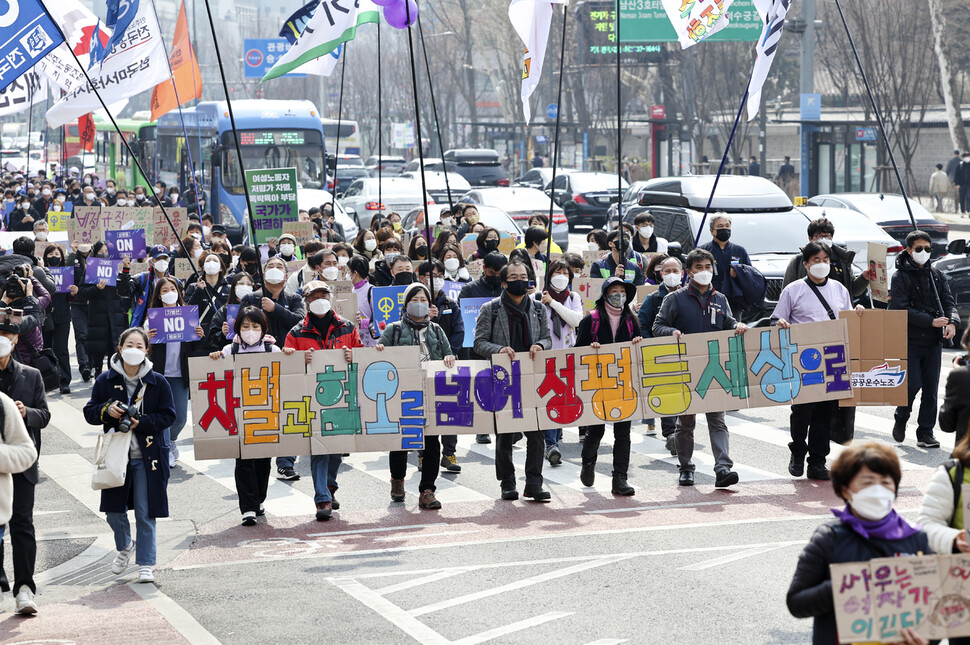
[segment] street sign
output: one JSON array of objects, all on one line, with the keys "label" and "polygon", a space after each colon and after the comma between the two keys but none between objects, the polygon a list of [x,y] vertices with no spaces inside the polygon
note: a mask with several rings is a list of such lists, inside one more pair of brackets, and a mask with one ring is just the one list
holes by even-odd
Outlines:
[{"label": "street sign", "polygon": [[821,95],[818,93],[804,93],[800,95],[800,119],[808,121],[816,121],[821,120]]},{"label": "street sign", "polygon": [[650,111],[651,119],[656,119],[661,120],[665,119],[665,105],[651,105]]},{"label": "street sign", "polygon": [[878,133],[876,127],[870,126],[866,127],[860,127],[856,129],[855,136],[855,141],[866,142],[875,142],[878,138]]},{"label": "street sign", "polygon": [[558,105],[554,103],[550,103],[547,107],[545,112],[548,119],[553,120],[557,118],[558,112]]},{"label": "street sign", "polygon": [[[266,39],[244,39],[244,77],[261,79],[292,45],[284,38],[270,38]],[[304,78],[305,74],[290,73],[285,76],[292,78]]]},{"label": "street sign", "polygon": [[[620,43],[661,42],[675,42],[679,39],[663,7],[663,0],[619,0],[621,22]],[[752,0],[734,0],[727,14],[730,24],[705,40],[710,41],[755,41],[759,39],[763,26],[758,13],[755,9]],[[606,9],[615,6],[612,2],[608,2]]]}]

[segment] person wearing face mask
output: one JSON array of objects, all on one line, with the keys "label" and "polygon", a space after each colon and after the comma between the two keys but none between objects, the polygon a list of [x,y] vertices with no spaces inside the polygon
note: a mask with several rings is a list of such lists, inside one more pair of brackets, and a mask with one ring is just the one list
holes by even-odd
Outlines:
[{"label": "person wearing face mask", "polygon": [[[474,298],[496,298],[502,295],[501,272],[508,262],[506,256],[496,252],[485,257],[483,264],[483,276],[465,285],[459,293],[459,307],[463,300]],[[490,357],[479,356],[473,348],[462,348],[459,358],[464,359],[477,359],[486,360]],[[490,434],[477,435],[477,443],[491,443]]]},{"label": "person wearing face mask", "polygon": [[[59,292],[51,291],[51,301],[47,309],[43,332],[43,346],[52,348],[57,359],[60,372],[60,394],[67,394],[71,392],[70,385],[72,378],[71,363],[69,349],[69,338],[72,319],[71,314],[70,302],[71,294],[64,292]],[[44,267],[62,268],[66,266],[64,253],[60,245],[52,244],[45,248],[43,258]]]},{"label": "person wearing face mask", "polygon": [[[376,347],[377,351],[383,351],[385,347],[402,347],[418,346],[421,362],[442,360],[447,368],[454,367],[455,360],[448,337],[439,325],[432,321],[432,299],[430,290],[423,283],[417,282],[409,286],[403,294],[403,313],[401,319],[388,325],[384,330]],[[438,436],[426,434],[423,455],[420,461],[421,479],[419,485],[419,508],[438,511],[442,505],[435,497],[435,481],[439,473],[439,459],[441,452],[441,444]],[[407,451],[392,451],[389,455],[391,482],[390,496],[393,502],[403,502],[405,498],[404,480],[407,468]]]},{"label": "person wearing face mask", "polygon": [[593,263],[590,271],[591,275],[602,278],[617,277],[625,281],[631,282],[634,286],[645,284],[644,275],[639,265],[628,257],[628,253],[630,246],[630,236],[626,233],[621,236],[620,231],[614,230],[608,236],[607,241],[611,252],[606,257]]},{"label": "person wearing face mask", "polygon": [[117,278],[117,292],[123,300],[122,304],[126,310],[131,310],[131,326],[141,326],[144,321],[148,300],[154,291],[156,282],[168,274],[171,264],[169,251],[164,245],[155,245],[148,252],[150,270],[133,277],[130,272],[130,263],[123,267]]},{"label": "person wearing face mask", "polygon": [[383,259],[383,255],[378,248],[378,243],[375,233],[369,230],[361,229],[356,238],[353,244],[356,254],[366,259],[369,263],[370,271],[373,272],[378,261]]},{"label": "person wearing face mask", "polygon": [[37,212],[32,209],[30,200],[25,197],[21,197],[19,203],[19,208],[16,208],[10,219],[9,224],[10,230],[28,232],[32,231],[33,227],[33,222],[38,219],[46,219],[46,209],[42,214]]},{"label": "person wearing face mask", "polygon": [[[636,296],[636,286],[612,276],[604,282],[601,294],[594,309],[579,323],[576,346],[598,349],[604,344],[630,342],[635,346],[641,341],[637,322],[630,306]],[[630,420],[613,424],[614,439],[613,450],[612,493],[619,496],[631,496],[635,494],[634,488],[628,484],[627,478],[630,458]],[[582,450],[582,464],[580,479],[584,486],[591,487],[595,480],[595,469],[598,448],[605,433],[605,424],[599,424],[582,427],[585,437]]]},{"label": "person wearing face mask", "polygon": [[459,247],[454,244],[449,244],[442,247],[441,251],[436,257],[442,262],[444,269],[444,278],[449,281],[466,283],[471,282],[471,277],[467,269]]},{"label": "person wearing face mask", "polygon": [[288,262],[301,259],[297,254],[297,248],[295,236],[287,233],[280,236],[277,247],[279,252],[276,257],[278,257],[286,262]]},{"label": "person wearing face mask", "polygon": [[144,187],[140,186],[136,186],[134,190],[134,204],[130,204],[138,207],[145,206],[153,206],[154,204],[153,200],[148,198]]},{"label": "person wearing face mask", "polygon": [[66,265],[74,268],[74,280],[69,289],[69,297],[71,321],[75,343],[75,354],[83,383],[91,380],[92,374],[86,349],[89,321],[89,303],[81,292],[86,276],[86,262],[91,252],[91,244],[83,243],[79,244],[75,240],[71,245],[72,251],[66,259]]},{"label": "person wearing face mask", "polygon": [[[156,563],[156,519],[170,516],[167,491],[170,474],[167,428],[177,419],[170,383],[154,369],[149,356],[151,346],[146,332],[140,328],[129,328],[121,334],[116,352],[109,359],[109,369],[95,381],[90,398],[84,407],[85,420],[91,425],[101,426],[104,432],[120,431],[119,423],[126,416],[120,404],[135,406],[140,412],[139,419],[131,419],[129,457],[123,486],[101,490],[101,507],[107,516],[107,521],[113,532],[117,554],[109,569],[117,576],[126,572],[133,554],[139,568],[138,581],[147,583],[155,580],[153,568]],[[135,508],[136,536],[132,538],[128,514],[129,507]]]},{"label": "person wearing face mask", "polygon": [[[845,286],[830,276],[831,266],[830,247],[810,241],[802,250],[801,256],[807,277],[790,284],[783,290],[772,315],[772,322],[783,329],[788,329],[792,324],[836,320],[840,311],[852,310],[851,296]],[[841,413],[837,400],[795,404],[791,405],[790,429],[792,441],[789,445],[791,453],[789,472],[794,477],[801,477],[805,470],[806,453],[808,460],[807,478],[815,480],[828,480],[830,475],[824,463],[829,452],[831,421]],[[859,304],[855,309],[860,317],[865,309]],[[854,425],[854,414],[851,419]]]},{"label": "person wearing face mask", "polygon": [[34,239],[39,242],[45,242],[48,240],[49,228],[46,220],[36,220],[33,225],[33,231]]},{"label": "person wearing face mask", "polygon": [[213,316],[225,305],[229,294],[229,284],[225,278],[226,268],[219,254],[211,251],[207,251],[202,253],[198,259],[199,279],[195,282],[188,285],[185,290],[185,299],[187,304],[197,306],[200,312],[199,319],[201,327],[205,330],[210,328]]},{"label": "person wearing face mask", "polygon": [[[696,249],[687,254],[686,265],[690,281],[687,286],[667,295],[663,301],[652,328],[653,336],[673,336],[678,342],[682,335],[717,331],[734,330],[739,336],[747,330],[747,326],[735,320],[726,298],[712,287],[714,256],[704,249]],[[729,436],[723,411],[706,413],[712,451],[715,458],[715,488],[729,487],[739,482],[738,474],[731,470],[733,463],[729,455]],[[677,417],[675,439],[680,468],[679,482],[681,486],[693,486],[695,466],[691,461],[694,448],[695,415],[682,415]]]},{"label": "person wearing face mask", "polygon": [[490,253],[497,252],[500,244],[501,238],[499,231],[493,228],[487,228],[478,234],[477,240],[476,238],[477,250],[466,260],[470,262],[476,260],[482,259]]},{"label": "person wearing face mask", "polygon": [[[86,284],[86,278],[82,277],[79,289],[80,296],[89,303],[88,316],[88,333],[85,346],[89,366],[96,378],[103,370],[105,359],[110,357],[119,336],[128,326],[126,311],[117,287],[108,285],[106,279],[92,284]],[[108,250],[104,242],[99,240],[92,246],[91,257],[108,258]],[[125,260],[122,265],[130,267],[130,261]]]},{"label": "person wearing face mask", "polygon": [[226,227],[221,224],[213,224],[210,232],[207,238],[210,244],[210,245],[223,244],[228,244]]},{"label": "person wearing face mask", "polygon": [[332,249],[325,249],[318,252],[317,257],[318,261],[316,265],[321,279],[329,283],[336,281],[340,278],[340,270],[337,256]]},{"label": "person wearing face mask", "polygon": [[713,287],[727,298],[728,302],[740,318],[747,305],[739,280],[738,265],[751,265],[750,259],[746,250],[741,246],[730,241],[732,230],[732,223],[730,218],[727,214],[721,212],[711,215],[709,222],[709,227],[713,240],[697,247],[709,251],[715,259],[714,268]]},{"label": "person wearing face mask", "polygon": [[[263,505],[266,499],[271,469],[271,459],[268,457],[252,459],[236,459],[234,475],[239,508],[242,515],[242,526],[256,526],[258,517],[266,515]],[[222,350],[210,353],[211,359],[229,358],[238,354],[280,352],[276,339],[268,334],[268,320],[262,311],[254,307],[246,307],[240,310],[235,320],[233,341],[225,345]],[[282,351],[288,355],[296,350],[285,347]]]},{"label": "person wearing face mask", "polygon": [[82,192],[82,202],[77,205],[84,206],[101,206],[100,202],[97,201],[97,197],[94,188],[88,185],[84,189]]},{"label": "person wearing face mask", "polygon": [[407,256],[414,261],[427,261],[430,248],[424,236],[420,234],[417,234],[412,236],[409,246]]},{"label": "person wearing face mask", "polygon": [[[299,294],[304,283],[317,279],[321,268],[321,262],[322,256],[320,252],[324,247],[323,243],[317,240],[312,240],[303,246],[303,254],[306,259],[304,265],[300,270],[293,273],[288,277],[285,286],[285,293],[288,295]],[[353,253],[352,247],[347,247],[350,248],[349,254]]]},{"label": "person wearing face mask", "polygon": [[475,224],[479,223],[480,217],[477,207],[473,204],[456,204],[456,208],[460,208],[461,218],[461,222],[458,227],[457,234],[459,240],[463,239],[468,232],[474,232],[472,229]]},{"label": "person wearing face mask", "polygon": [[[869,271],[864,271],[854,278],[852,267],[855,256],[855,252],[833,242],[835,231],[834,226],[827,218],[821,218],[808,223],[808,240],[825,246],[829,252],[831,268],[829,278],[841,283],[848,289],[850,296],[854,299],[863,295],[868,287],[870,278]],[[796,281],[807,277],[805,265],[800,255],[796,255],[791,260],[786,270],[783,282],[783,288]]]},{"label": "person wearing face mask", "polygon": [[174,186],[169,189],[162,203],[163,206],[167,208],[172,207],[172,208],[182,206],[179,191],[177,187]]},{"label": "person wearing face mask", "polygon": [[375,346],[380,336],[380,332],[373,318],[373,285],[369,282],[368,275],[369,264],[363,257],[356,255],[348,262],[348,277],[353,286],[353,291],[357,300],[357,327],[363,346],[368,347]]},{"label": "person wearing face mask", "polygon": [[[46,184],[41,188],[39,196],[31,203],[29,211],[31,216],[34,220],[45,219],[47,212],[53,210],[54,198],[53,189],[50,184]],[[8,216],[8,225],[12,224]]]},{"label": "person wearing face mask", "polygon": [[[542,305],[534,299],[528,297],[528,273],[524,264],[515,261],[503,267],[499,275],[503,290],[501,295],[482,306],[475,330],[474,350],[479,356],[486,357],[501,353],[514,360],[517,352],[527,353],[534,360],[538,351],[550,349],[552,344],[546,314]],[[541,430],[526,432],[527,444],[525,472],[527,481],[522,495],[538,502],[548,502],[551,498],[550,493],[542,488],[542,468],[545,442]],[[496,433],[496,477],[500,481],[503,500],[518,500],[512,453],[513,444],[516,439],[513,433]]]},{"label": "person wearing face mask", "polygon": [[236,246],[234,250],[239,249],[238,259],[235,266],[235,271],[240,271],[248,273],[253,279],[258,289],[262,285],[263,279],[263,273],[260,258],[260,253],[258,249],[251,247]]},{"label": "person wearing face mask", "polygon": [[401,243],[397,238],[392,236],[385,240],[381,248],[384,259],[375,262],[371,280],[372,284],[377,287],[389,286],[395,284],[392,269],[393,264],[398,257],[407,258],[403,253],[403,247]]},{"label": "person wearing face mask", "polygon": [[[683,270],[681,261],[677,258],[664,255],[657,255],[661,260],[658,266],[659,272],[659,287],[656,291],[646,296],[638,312],[638,319],[640,334],[643,338],[653,338],[652,328],[663,302],[666,296],[681,287],[683,280]],[[665,443],[665,447],[674,457],[677,453],[675,437],[676,423],[674,417],[662,417],[661,422],[661,430]],[[646,419],[646,435],[655,435],[655,424],[653,419]]]},{"label": "person wearing face mask", "polygon": [[398,286],[406,286],[415,282],[415,276],[411,260],[403,254],[399,254],[390,261],[390,265],[391,284]]},{"label": "person wearing face mask", "polygon": [[[800,555],[786,599],[788,609],[795,618],[814,618],[812,645],[826,645],[839,642],[835,615],[830,565],[837,563],[864,562],[874,558],[928,555],[934,552],[925,532],[910,524],[893,510],[901,478],[900,461],[891,447],[876,443],[852,444],[841,453],[832,466],[831,476],[834,492],[848,504],[843,510],[831,509],[836,518],[819,526]],[[927,645],[928,641],[907,627],[900,630],[900,643]]]},{"label": "person wearing face mask", "polygon": [[648,212],[641,212],[634,217],[634,226],[637,234],[633,236],[632,245],[633,250],[639,253],[659,253],[663,254],[667,253],[668,247],[668,241],[656,235],[654,231],[654,216]]},{"label": "person wearing face mask", "polygon": [[[38,370],[17,361],[13,350],[17,346],[22,329],[20,324],[5,315],[0,323],[0,391],[14,401],[18,415],[22,420],[39,456],[41,449],[41,432],[48,424],[51,417],[46,397],[42,375]],[[14,563],[13,594],[16,599],[16,612],[23,614],[36,614],[37,608],[33,597],[37,590],[33,577],[37,551],[32,517],[35,497],[35,488],[39,482],[38,463],[36,458],[30,467],[13,477],[12,515],[8,525]],[[0,543],[0,591],[10,590],[3,559],[4,546]]]},{"label": "person wearing face mask", "polygon": [[547,229],[533,226],[527,229],[524,236],[524,248],[531,258],[544,263],[548,262],[549,257],[548,252],[548,243],[549,237]]},{"label": "person wearing face mask", "polygon": [[[353,361],[352,349],[363,347],[356,327],[352,321],[345,320],[333,310],[329,285],[322,281],[312,281],[304,286],[304,296],[308,312],[303,320],[295,325],[286,336],[285,347],[305,352],[306,363],[311,364],[313,351],[323,349],[343,349],[346,363]],[[341,460],[341,454],[311,455],[311,469],[315,495],[316,521],[325,521],[330,519],[333,510],[339,509],[339,504],[334,497],[337,487],[336,477]]]},{"label": "person wearing face mask", "polygon": [[929,234],[915,229],[906,236],[906,251],[896,256],[896,270],[891,283],[889,309],[908,311],[908,405],[896,407],[893,437],[898,444],[904,441],[906,428],[916,396],[923,390],[917,420],[917,447],[938,448],[939,444],[932,432],[936,424],[938,386],[942,359],[942,345],[953,339],[961,323],[949,282],[939,270],[931,266],[932,246]]},{"label": "person wearing face mask", "polygon": [[106,186],[103,197],[107,205],[112,206],[118,205],[117,202],[117,198],[118,192],[116,188],[116,182],[112,179],[106,179],[105,186]]},{"label": "person wearing face mask", "polygon": [[214,313],[208,327],[206,329],[206,336],[203,343],[204,351],[208,353],[219,351],[229,343],[229,338],[232,334],[232,328],[228,321],[229,317],[227,306],[240,306],[243,300],[254,292],[254,283],[252,277],[247,272],[239,272],[232,276],[228,284],[227,297],[225,303],[218,311]]}]

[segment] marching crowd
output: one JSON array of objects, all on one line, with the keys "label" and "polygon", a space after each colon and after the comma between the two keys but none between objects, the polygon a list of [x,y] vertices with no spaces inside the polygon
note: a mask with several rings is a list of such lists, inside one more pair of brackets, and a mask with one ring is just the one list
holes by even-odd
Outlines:
[{"label": "marching crowd", "polygon": [[[502,233],[484,225],[474,204],[459,204],[443,210],[429,240],[423,228],[404,230],[399,213],[379,217],[349,240],[328,203],[299,215],[312,222],[316,238],[301,245],[287,233],[261,247],[231,244],[225,227],[205,215],[205,194],[194,187],[123,190],[94,176],[70,173],[51,181],[42,172],[38,177],[5,176],[4,228],[25,232],[0,259],[0,285],[6,316],[0,308],[0,534],[10,533],[14,564],[13,590],[18,613],[36,613],[32,513],[42,430],[50,419],[45,389],[70,394],[75,367],[84,383],[95,380],[83,416],[106,433],[128,433],[128,469],[122,486],[102,490],[102,505],[119,551],[110,569],[121,575],[134,557],[141,581],[154,581],[156,519],[169,516],[167,485],[189,409],[188,358],[259,352],[304,352],[308,363],[316,349],[344,349],[347,362],[356,347],[418,346],[422,361],[465,359],[632,342],[647,338],[731,330],[740,335],[748,331],[739,314],[750,304],[754,270],[744,248],[731,241],[731,217],[720,212],[707,219],[713,240],[680,256],[655,234],[653,217],[645,212],[621,230],[588,232],[587,245],[603,257],[588,264],[581,253],[564,252],[551,240],[546,216],[533,215],[518,247],[506,255],[499,251]],[[816,617],[816,642],[829,642],[834,626],[827,563],[874,553],[970,549],[961,522],[958,481],[970,481],[967,388],[965,357],[949,378],[940,424],[959,438],[953,462],[941,468],[928,493],[919,531],[890,511],[901,476],[895,450],[874,444],[854,445],[840,455],[830,472],[826,465],[833,417],[851,434],[853,417],[830,402],[792,405],[789,473],[828,481],[848,505],[835,522],[821,527],[802,557],[788,600],[793,614]],[[960,322],[946,278],[930,266],[930,237],[914,230],[898,258],[890,308],[908,310],[909,404],[896,409],[893,438],[903,443],[914,400],[921,395],[915,434],[918,447],[936,448],[937,394],[943,345],[954,338]],[[47,213],[82,205],[186,205],[191,220],[179,245],[150,247],[145,272],[134,274],[131,259],[124,259],[115,285],[85,282],[87,260],[109,256],[105,242],[48,244]],[[834,225],[822,218],[808,225],[806,244],[792,260],[771,322],[781,327],[836,318],[866,291],[870,274],[852,271],[853,254],[834,242]],[[519,499],[512,444],[526,439],[524,498],[543,503],[552,497],[543,487],[542,468],[561,465],[562,429],[476,435],[477,443],[495,443],[495,469],[502,500]],[[298,480],[294,457],[235,460],[235,480],[242,525],[254,526],[262,515],[272,469],[281,480]],[[418,457],[420,509],[441,509],[434,490],[440,471],[460,473],[455,436],[428,436]],[[153,345],[147,310],[197,305],[200,319],[191,340]],[[666,449],[679,460],[678,485],[694,486],[694,415],[659,420]],[[316,519],[325,522],[340,505],[336,498],[341,454],[310,456]],[[706,413],[717,489],[737,485],[724,412]],[[630,480],[631,421],[612,424],[612,493],[622,497],[636,494]],[[405,285],[401,320],[382,327],[374,321],[373,287]],[[580,427],[582,484],[592,486],[606,425]],[[489,298],[477,318],[472,347],[465,347],[460,302],[467,298]],[[404,502],[407,452],[390,453],[390,498]],[[578,276],[606,278],[593,308],[585,313],[580,296],[570,287]],[[352,282],[357,319],[344,319],[335,309],[334,281]],[[50,267],[74,267],[74,284],[65,294],[55,290]],[[183,281],[172,274],[176,257],[190,260],[194,274]],[[456,302],[444,290],[446,281],[464,283]],[[637,285],[654,284],[658,289],[638,303]],[[475,250],[463,253],[462,239],[475,234]],[[656,419],[643,419],[645,434],[656,435]],[[10,590],[0,559],[0,589]],[[132,534],[127,514],[133,508],[137,530]],[[227,307],[238,305],[234,320]]]}]

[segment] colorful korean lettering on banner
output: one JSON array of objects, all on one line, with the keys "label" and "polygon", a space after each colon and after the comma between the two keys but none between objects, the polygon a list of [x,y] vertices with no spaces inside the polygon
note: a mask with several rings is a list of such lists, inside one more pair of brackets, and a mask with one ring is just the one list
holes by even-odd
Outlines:
[{"label": "colorful korean lettering on banner", "polygon": [[[57,222],[58,227],[66,224],[70,240],[80,243],[92,243],[105,239],[106,231],[114,231],[144,229],[146,242],[152,239],[154,227],[152,210],[149,206],[139,208],[78,205],[66,218],[62,212],[63,220]],[[177,209],[169,209],[170,212]]]},{"label": "colorful korean lettering on banner", "polygon": [[[689,335],[677,342],[671,337],[648,339],[636,345],[629,343],[539,352],[534,360],[526,353],[517,353],[514,361],[499,353],[489,360],[459,361],[450,369],[441,362],[418,363],[417,347],[353,350],[353,363],[346,364],[341,350],[314,352],[310,366],[292,369],[306,378],[285,388],[284,400],[309,401],[307,411],[316,414],[304,447],[313,453],[398,450],[421,443],[423,435],[513,432],[625,421],[647,417],[670,416],[851,398],[847,328],[844,320],[794,325],[789,329],[754,328],[739,336],[731,332]],[[204,358],[189,361],[193,388],[216,379],[229,387],[228,367]],[[228,395],[202,400],[193,389],[193,419],[205,419],[213,415],[204,402],[228,400]],[[235,381],[243,379],[242,368],[252,355],[236,356]],[[196,426],[197,440],[209,437],[203,425]],[[288,447],[282,455],[309,454]]]}]

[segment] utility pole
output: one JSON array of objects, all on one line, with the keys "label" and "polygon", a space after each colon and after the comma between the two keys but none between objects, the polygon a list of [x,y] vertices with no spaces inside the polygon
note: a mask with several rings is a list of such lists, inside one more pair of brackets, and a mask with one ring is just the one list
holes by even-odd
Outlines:
[{"label": "utility pole", "polygon": [[[815,41],[815,28],[816,0],[801,0],[801,27],[800,92],[802,96],[814,93]],[[811,133],[817,130],[817,126],[800,123],[800,195],[809,197]]]}]

